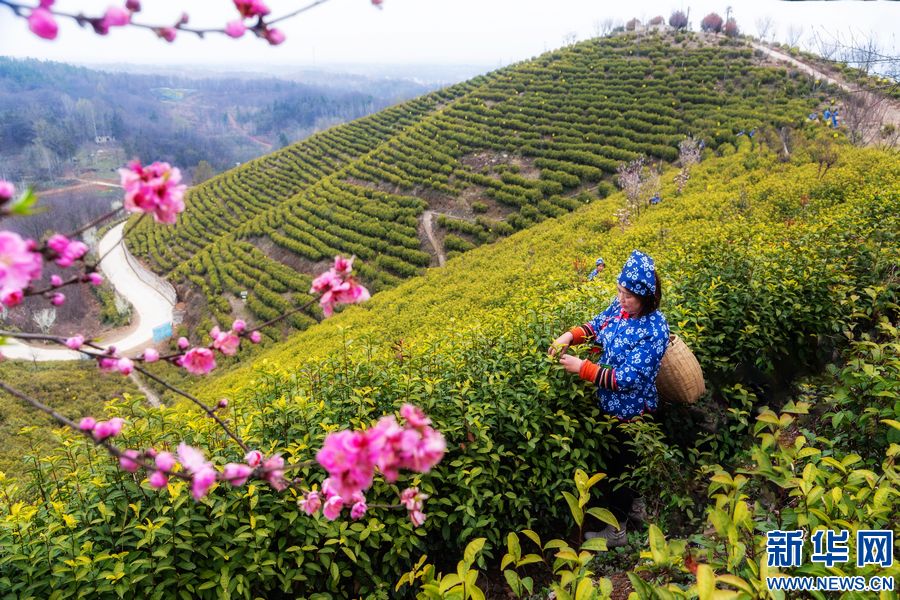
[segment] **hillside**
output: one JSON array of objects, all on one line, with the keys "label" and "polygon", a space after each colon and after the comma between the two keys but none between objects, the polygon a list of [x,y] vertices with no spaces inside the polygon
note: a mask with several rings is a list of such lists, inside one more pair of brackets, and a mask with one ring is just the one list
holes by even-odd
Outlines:
[{"label": "hillside", "polygon": [[[660,162],[676,159],[678,143],[691,133],[712,148],[733,144],[738,131],[801,124],[806,115],[827,96],[817,84],[782,69],[757,66],[753,51],[743,43],[683,33],[669,36],[619,36],[580,43],[445,89],[329,131],[227,173],[190,191],[187,211],[177,226],[169,228],[144,223],[128,237],[129,248],[178,285],[188,303],[188,329],[203,332],[216,322],[227,325],[237,316],[264,320],[306,301],[310,278],[336,253],[358,256],[361,279],[374,291],[385,290],[439,262],[439,254],[455,255],[551,217],[560,216],[609,193],[617,165],[642,154]],[[292,327],[304,328],[320,317],[316,308],[291,320]],[[432,248],[423,221],[435,215],[439,248]],[[247,291],[246,303],[237,298]]]},{"label": "hillside", "polygon": [[[606,307],[620,263],[635,246],[654,256],[664,281],[663,313],[700,359],[711,391],[694,410],[667,405],[657,415],[622,428],[640,442],[632,481],[649,501],[650,518],[664,528],[674,549],[689,536],[700,559],[748,587],[763,585],[756,560],[746,549],[766,543],[760,531],[818,525],[859,529],[889,528],[897,508],[897,474],[884,454],[899,437],[879,419],[896,419],[897,281],[900,168],[893,153],[835,145],[839,161],[827,171],[816,157],[821,144],[834,144],[811,129],[785,163],[764,144],[742,141],[732,156],[707,159],[694,169],[682,196],[676,193],[671,169],[662,175],[662,203],[647,208],[623,229],[611,215],[625,203],[620,193],[461,256],[287,340],[225,376],[197,387],[205,397],[230,396],[229,416],[251,447],[282,452],[290,462],[309,459],[327,431],[365,424],[409,400],[425,408],[448,440],[448,454],[432,473],[374,486],[369,503],[390,503],[399,488],[415,484],[431,496],[425,527],[414,530],[404,514],[383,509],[357,522],[311,519],[301,514],[291,491],[281,496],[257,485],[234,491],[219,485],[201,504],[192,502],[182,482],[154,493],[142,474],[132,478],[105,459],[93,461],[93,471],[77,468],[94,451],[81,441],[67,446],[68,461],[56,460],[44,475],[59,481],[48,502],[0,507],[6,526],[0,529],[0,579],[37,596],[78,579],[83,593],[121,594],[130,581],[146,580],[160,597],[177,589],[198,596],[410,597],[408,586],[396,593],[393,586],[424,552],[446,573],[470,538],[483,535],[488,541],[483,567],[494,569],[507,545],[507,533],[529,528],[564,538],[572,525],[563,496],[577,467],[591,473],[604,470],[613,422],[599,411],[588,389],[546,357],[547,344],[561,331]],[[124,402],[107,409],[130,420],[122,443],[130,447],[173,447],[181,438],[204,446],[219,466],[240,454],[208,420],[189,405],[155,409]],[[623,552],[598,554],[590,568],[598,575],[622,575],[639,563],[658,575],[654,582],[691,585],[694,579],[675,549],[670,562],[648,564],[636,555],[647,543],[637,532]],[[611,266],[597,282],[584,283],[584,274],[598,254]],[[69,562],[54,571],[27,558],[49,552]],[[296,471],[308,486],[319,485],[323,474],[315,467]],[[83,559],[66,531],[94,550]],[[49,541],[41,531],[61,532]]]},{"label": "hillside", "polygon": [[362,86],[363,78],[342,79],[347,87],[316,85],[255,75],[251,78],[218,73],[192,78],[179,71],[160,74],[110,72],[48,61],[18,60],[0,56],[0,163],[6,179],[47,184],[66,177],[112,178],[123,162],[138,155],[177,164],[188,177],[202,160],[220,171],[332,125],[370,114],[396,102],[398,94],[407,99],[431,88],[389,80],[371,83],[369,90]]}]

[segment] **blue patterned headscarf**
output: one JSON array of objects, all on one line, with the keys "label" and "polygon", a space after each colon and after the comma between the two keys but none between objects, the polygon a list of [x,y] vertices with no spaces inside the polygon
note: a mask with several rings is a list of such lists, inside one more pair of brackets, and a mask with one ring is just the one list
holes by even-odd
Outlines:
[{"label": "blue patterned headscarf", "polygon": [[596,261],[595,268],[589,273],[588,278],[589,281],[593,281],[596,276],[605,268],[605,263],[601,256]]},{"label": "blue patterned headscarf", "polygon": [[629,257],[624,266],[618,278],[618,283],[633,293],[642,296],[654,294],[656,291],[655,267],[653,259],[638,250],[634,250]]}]

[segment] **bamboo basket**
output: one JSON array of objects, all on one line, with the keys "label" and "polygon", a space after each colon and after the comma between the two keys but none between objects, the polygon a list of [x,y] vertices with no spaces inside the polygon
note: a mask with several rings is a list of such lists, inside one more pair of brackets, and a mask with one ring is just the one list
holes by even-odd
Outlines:
[{"label": "bamboo basket", "polygon": [[663,399],[684,404],[693,404],[705,393],[706,389],[701,368],[696,358],[688,347],[679,336],[672,334],[666,351],[662,359],[656,383],[659,394]]}]

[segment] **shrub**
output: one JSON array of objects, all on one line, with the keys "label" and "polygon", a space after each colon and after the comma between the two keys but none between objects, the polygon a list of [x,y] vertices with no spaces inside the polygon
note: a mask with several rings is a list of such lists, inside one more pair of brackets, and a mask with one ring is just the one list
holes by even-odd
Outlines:
[{"label": "shrub", "polygon": [[712,12],[703,18],[700,25],[702,31],[707,32],[718,33],[722,31],[723,24],[724,22],[721,16],[714,12]]}]

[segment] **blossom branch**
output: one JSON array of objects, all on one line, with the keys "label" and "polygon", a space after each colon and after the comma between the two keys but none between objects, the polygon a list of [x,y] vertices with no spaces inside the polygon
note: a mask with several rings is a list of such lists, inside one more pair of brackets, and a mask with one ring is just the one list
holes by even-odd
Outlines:
[{"label": "blossom branch", "polygon": [[113,217],[122,210],[121,206],[99,217],[69,234],[65,237],[72,238],[76,237],[87,230],[98,225],[103,222]]},{"label": "blossom branch", "polygon": [[212,408],[195,396],[170,384],[161,378],[138,366],[133,367],[139,372],[168,389],[190,400],[202,409],[207,415],[218,423],[226,433],[230,437],[239,445],[244,452],[248,452],[249,448],[241,438],[234,433],[216,413],[217,408]]},{"label": "blossom branch", "polygon": [[[271,25],[294,17],[328,1],[326,0],[315,0],[309,4],[282,16],[268,21],[264,18],[271,12],[262,0],[233,0],[241,18],[229,22],[222,28],[206,28],[188,27],[189,15],[184,12],[173,25],[154,25],[132,21],[132,16],[141,10],[140,0],[127,0],[124,7],[111,6],[101,17],[89,17],[81,13],[76,14],[53,9],[54,0],[40,0],[38,7],[30,6],[9,0],[0,0],[0,4],[9,7],[16,16],[28,19],[30,29],[38,36],[47,39],[56,39],[58,32],[57,18],[73,19],[81,27],[90,26],[98,35],[106,35],[112,27],[121,27],[128,26],[151,31],[161,38],[169,42],[175,41],[178,31],[193,34],[202,39],[208,34],[213,33],[223,34],[233,38],[240,38],[249,30],[259,38],[264,39],[272,45],[278,45],[286,39],[282,31],[271,27]],[[380,7],[384,0],[371,0],[373,5]],[[244,20],[256,18],[256,22],[248,26]]]}]

